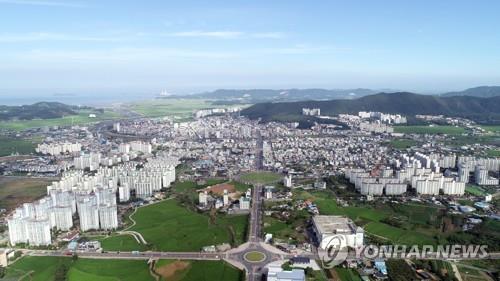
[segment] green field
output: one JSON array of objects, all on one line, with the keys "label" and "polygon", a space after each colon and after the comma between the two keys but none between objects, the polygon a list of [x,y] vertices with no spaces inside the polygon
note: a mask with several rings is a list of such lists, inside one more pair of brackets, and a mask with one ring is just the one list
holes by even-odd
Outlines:
[{"label": "green field", "polygon": [[480,127],[487,131],[495,133],[500,133],[500,126],[488,126],[484,125],[486,126],[482,126]]},{"label": "green field", "polygon": [[353,269],[341,268],[335,268],[335,270],[338,276],[341,281],[360,281],[362,280],[358,273]]},{"label": "green field", "polygon": [[34,153],[36,145],[39,142],[36,140],[20,139],[10,138],[0,136],[0,157],[15,154],[23,155],[28,154]]},{"label": "green field", "polygon": [[473,195],[478,196],[483,196],[487,194],[481,187],[474,185],[467,185],[465,189],[465,191]]},{"label": "green field", "polygon": [[129,105],[129,109],[142,115],[146,117],[162,117],[167,116],[181,118],[183,119],[192,117],[192,113],[196,110],[210,108],[215,108],[210,101],[199,99],[156,99],[154,100],[143,101],[134,103]]},{"label": "green field", "polygon": [[[247,215],[232,216],[217,214],[212,217],[192,211],[181,205],[175,200],[166,200],[162,202],[139,208],[132,218],[138,223],[129,230],[140,232],[148,243],[150,243],[153,250],[170,251],[198,251],[204,246],[225,243],[229,243],[236,245],[243,243],[246,238],[247,221],[248,219]],[[112,247],[119,246],[118,241],[112,241]]]},{"label": "green field", "polygon": [[146,245],[140,244],[136,241],[134,237],[130,235],[112,235],[114,236],[107,237],[100,240],[102,248],[111,251],[143,251],[147,249]]},{"label": "green field", "polygon": [[[61,118],[47,119],[24,120],[14,121],[0,121],[0,129],[5,129],[17,131],[20,131],[33,128],[38,128],[48,126],[60,126],[81,125],[93,123],[105,120],[117,119],[121,117],[118,113],[112,111],[106,110],[102,113],[94,111],[86,110],[81,110],[77,115],[73,115],[65,116]],[[88,113],[92,113],[96,114],[96,118],[90,118]]]},{"label": "green field", "polygon": [[281,180],[282,176],[276,173],[268,172],[249,172],[251,173],[247,173],[240,176],[240,180],[244,182],[247,182],[253,184],[269,184],[274,183]]},{"label": "green field", "polygon": [[500,157],[500,149],[492,149],[487,151],[487,156],[492,157]]},{"label": "green field", "polygon": [[395,126],[394,128],[394,132],[399,133],[403,133],[412,134],[410,133],[419,134],[442,134],[455,135],[459,135],[465,132],[465,130],[463,127],[445,126],[439,126],[437,125],[432,127],[428,126]]},{"label": "green field", "polygon": [[[363,227],[367,233],[380,238],[384,238],[396,243],[410,245],[416,244],[420,245],[437,243],[435,236],[438,232],[441,221],[439,214],[441,209],[431,206],[412,204],[385,204],[371,205],[367,204],[355,205],[344,207],[337,205],[333,195],[326,191],[316,192],[308,192],[295,189],[294,194],[295,198],[312,200],[318,207],[320,214],[325,215],[343,215],[349,217],[358,225]],[[386,223],[387,220],[396,221],[399,225],[397,226]]]},{"label": "green field", "polygon": [[35,257],[27,256],[9,266],[4,280],[22,280],[41,281],[54,280],[54,276],[58,268],[62,266],[69,268],[67,275],[68,281],[81,281],[85,280],[100,281],[128,280],[132,281],[141,280],[154,280],[154,278],[150,275],[146,261],[138,260],[115,260],[109,259],[105,260],[89,259],[80,258],[75,261],[68,257]]},{"label": "green field", "polygon": [[25,202],[31,202],[36,199],[46,194],[46,186],[50,184],[53,181],[49,179],[36,178],[20,177],[4,177],[0,176],[0,208],[4,208],[9,210],[14,208],[18,205]]},{"label": "green field", "polygon": [[155,272],[161,276],[161,280],[184,281],[200,281],[204,280],[217,281],[240,281],[244,280],[244,276],[243,272],[222,261],[185,261],[161,260],[155,264]]},{"label": "green field", "polygon": [[390,146],[396,149],[406,149],[416,145],[418,142],[413,140],[407,139],[393,139],[395,140],[391,140],[389,143]]}]

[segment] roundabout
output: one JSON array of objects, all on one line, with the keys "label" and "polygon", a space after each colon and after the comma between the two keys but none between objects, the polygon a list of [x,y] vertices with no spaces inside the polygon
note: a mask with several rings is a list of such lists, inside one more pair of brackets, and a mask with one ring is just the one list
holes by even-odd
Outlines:
[{"label": "roundabout", "polygon": [[263,261],[266,260],[267,256],[263,253],[259,251],[252,251],[245,253],[243,257],[245,260],[246,261],[252,263],[258,263]]}]

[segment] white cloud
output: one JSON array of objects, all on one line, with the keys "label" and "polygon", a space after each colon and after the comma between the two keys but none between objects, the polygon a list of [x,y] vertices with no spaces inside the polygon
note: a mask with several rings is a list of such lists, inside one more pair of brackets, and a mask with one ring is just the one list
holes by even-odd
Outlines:
[{"label": "white cloud", "polygon": [[251,34],[251,37],[258,38],[278,39],[281,39],[286,37],[286,34],[282,32],[265,32],[261,33],[255,33]]},{"label": "white cloud", "polygon": [[204,37],[223,38],[234,38],[239,37],[244,34],[242,32],[234,31],[186,31],[182,32],[177,32],[169,34],[172,36],[179,37]]},{"label": "white cloud", "polygon": [[0,34],[0,43],[17,43],[21,42],[42,41],[118,41],[122,38],[103,37],[85,36],[75,36],[64,34],[56,33],[39,32],[35,33],[15,34]]},{"label": "white cloud", "polygon": [[200,37],[222,38],[226,39],[231,38],[249,38],[270,39],[281,39],[286,37],[286,34],[282,32],[266,32],[248,33],[240,31],[202,31],[196,30],[194,31],[186,31],[170,33],[169,36],[182,37]]},{"label": "white cloud", "polygon": [[163,60],[182,59],[226,59],[238,57],[239,53],[223,52],[201,51],[171,48],[113,48],[115,49],[99,50],[60,51],[50,50],[34,50],[27,52],[22,52],[8,55],[10,58],[18,61],[41,62],[68,62],[72,61],[89,62],[156,62]]},{"label": "white cloud", "polygon": [[42,6],[63,7],[78,8],[83,7],[85,6],[81,3],[68,1],[48,1],[28,0],[0,0],[0,4],[8,4],[21,5]]}]

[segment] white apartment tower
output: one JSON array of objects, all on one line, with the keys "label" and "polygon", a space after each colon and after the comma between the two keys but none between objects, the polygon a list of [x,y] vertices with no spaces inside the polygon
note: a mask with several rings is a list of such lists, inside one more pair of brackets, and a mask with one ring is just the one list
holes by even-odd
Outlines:
[{"label": "white apartment tower", "polygon": [[100,228],[106,230],[110,230],[118,228],[117,209],[115,205],[103,205],[98,207]]}]

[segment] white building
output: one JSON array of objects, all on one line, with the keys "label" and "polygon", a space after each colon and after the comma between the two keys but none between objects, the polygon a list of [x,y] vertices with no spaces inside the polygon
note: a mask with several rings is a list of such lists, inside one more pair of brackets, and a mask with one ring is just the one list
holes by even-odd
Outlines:
[{"label": "white building", "polygon": [[10,244],[14,246],[15,245],[19,243],[26,243],[27,241],[27,235],[26,231],[25,220],[22,218],[14,217],[7,220],[8,225],[9,233]]},{"label": "white building", "polygon": [[458,168],[458,180],[461,182],[468,183],[469,181],[470,170],[469,169],[466,164],[460,164]]},{"label": "white building", "polygon": [[117,209],[115,205],[102,205],[98,207],[100,228],[106,230],[110,230],[118,228],[118,224]]},{"label": "white building", "polygon": [[123,183],[118,189],[119,198],[119,202],[126,202],[130,200],[130,191],[128,183]]},{"label": "white building", "polygon": [[123,154],[127,154],[129,153],[131,148],[130,149],[130,144],[126,143],[120,143],[118,147],[118,151]]},{"label": "white building", "polygon": [[54,206],[49,210],[50,226],[63,231],[68,231],[73,225],[72,211],[71,206]]},{"label": "white building", "polygon": [[487,168],[483,165],[477,165],[475,168],[475,180],[476,184],[481,185],[497,185],[499,184],[499,180],[495,178],[489,176]]},{"label": "white building", "polygon": [[280,266],[276,265],[272,265],[268,267],[267,281],[305,281],[306,279],[305,273],[303,269],[293,269],[289,271],[285,270]]},{"label": "white building", "polygon": [[33,246],[51,245],[51,241],[50,222],[48,218],[36,218],[34,212],[29,214],[25,212],[25,209],[31,210],[29,204],[15,210],[11,218],[7,219],[7,222],[9,230],[9,239],[12,246],[21,243],[26,243]]},{"label": "white building", "polygon": [[203,192],[199,192],[199,204],[203,206],[206,206],[207,205],[208,195],[207,191],[201,191]]},{"label": "white building", "polygon": [[50,223],[48,219],[39,219],[41,220],[33,219],[27,219],[25,226],[26,226],[27,242],[29,245],[36,246],[43,246],[51,244],[51,240]]},{"label": "white building", "polygon": [[[353,221],[346,217],[338,216],[317,215],[313,217],[313,228],[322,249],[326,249],[330,246],[350,247],[354,248],[362,246],[364,242],[364,230],[360,227],[356,226]],[[332,239],[336,235],[340,235],[345,239]],[[341,245],[337,245],[340,241]]]},{"label": "white building", "polygon": [[80,224],[80,230],[84,232],[90,230],[95,230],[99,229],[99,212],[96,203],[96,199],[92,200],[92,198],[88,197],[78,202],[78,208]]},{"label": "white building", "polygon": [[240,200],[240,209],[242,210],[246,210],[250,209],[250,200],[251,202],[250,198],[245,197],[241,197]]},{"label": "white building", "polygon": [[228,192],[225,188],[224,190],[223,197],[223,205],[225,206],[229,205],[229,197]]},{"label": "white building", "polygon": [[139,141],[132,141],[134,142],[130,142],[130,149],[133,151],[141,152],[147,154],[151,154],[152,150],[152,146],[150,143]]},{"label": "white building", "polygon": [[266,186],[264,190],[265,192],[265,199],[272,199],[273,197],[273,193],[274,187],[272,186]]},{"label": "white building", "polygon": [[283,182],[285,187],[290,188],[292,187],[292,176],[293,175],[289,174],[285,176]]},{"label": "white building", "polygon": [[67,143],[46,143],[38,144],[36,149],[34,150],[38,153],[52,155],[59,155],[65,153],[73,153],[81,151],[82,144],[78,143],[69,143],[65,142]]}]

